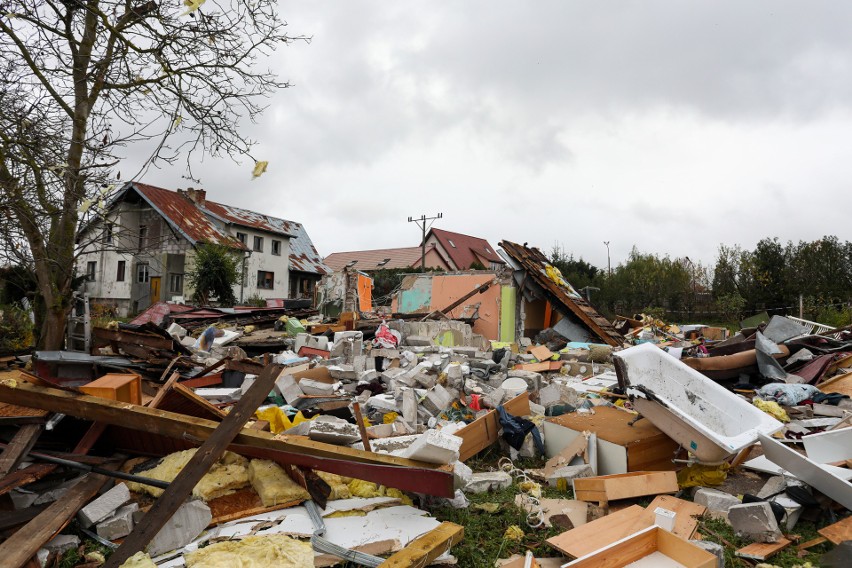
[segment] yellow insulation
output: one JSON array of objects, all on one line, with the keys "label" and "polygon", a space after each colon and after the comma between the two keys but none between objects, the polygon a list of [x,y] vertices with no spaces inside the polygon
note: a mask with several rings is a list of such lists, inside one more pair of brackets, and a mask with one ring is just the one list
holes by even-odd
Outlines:
[{"label": "yellow insulation", "polygon": [[[223,456],[202,478],[193,490],[193,496],[206,501],[232,493],[249,485],[248,470],[247,471],[248,460],[232,452],[226,452]],[[191,449],[167,455],[155,468],[137,473],[141,476],[168,482],[173,481],[181,470],[185,467],[197,450]],[[163,493],[162,489],[134,482],[127,482],[128,487],[131,491],[143,493],[158,497]]]},{"label": "yellow insulation", "polygon": [[305,500],[310,499],[308,492],[289,477],[283,468],[274,462],[267,460],[252,460],[248,468],[249,478],[252,486],[260,497],[263,505],[267,507],[298,500]]},{"label": "yellow insulation", "polygon": [[310,544],[284,535],[251,536],[238,541],[227,541],[216,543],[189,553],[183,557],[187,568],[298,568],[314,566],[314,555]]}]

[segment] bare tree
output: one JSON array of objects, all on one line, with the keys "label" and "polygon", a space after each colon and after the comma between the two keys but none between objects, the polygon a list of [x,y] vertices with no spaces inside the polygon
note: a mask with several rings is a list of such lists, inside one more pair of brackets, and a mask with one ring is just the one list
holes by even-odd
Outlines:
[{"label": "bare tree", "polygon": [[186,158],[188,178],[193,178],[188,161],[195,151],[221,156],[247,155],[253,142],[240,134],[239,125],[244,119],[253,120],[262,112],[264,99],[275,90],[289,86],[262,66],[275,48],[297,39],[287,35],[273,0],[0,0],[0,224],[5,226],[2,251],[26,259],[35,272],[45,309],[39,345],[52,350],[61,347],[70,303],[75,257],[75,237],[79,224],[101,214],[103,201],[116,186],[119,149],[129,144],[147,142],[152,149],[145,167]]}]

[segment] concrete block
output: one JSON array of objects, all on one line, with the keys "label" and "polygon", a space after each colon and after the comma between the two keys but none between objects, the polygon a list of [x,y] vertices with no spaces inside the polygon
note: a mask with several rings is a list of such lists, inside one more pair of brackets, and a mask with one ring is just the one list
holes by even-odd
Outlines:
[{"label": "concrete block", "polygon": [[450,464],[458,460],[459,450],[463,441],[459,436],[445,434],[437,430],[429,430],[422,434],[409,446],[404,455],[404,457],[415,460],[439,464]]},{"label": "concrete block", "polygon": [[407,346],[415,347],[428,346],[432,346],[432,339],[426,336],[411,335],[411,336],[406,337],[405,342]]},{"label": "concrete block", "polygon": [[717,557],[716,568],[724,568],[725,564],[724,558],[725,556],[725,549],[723,545],[703,540],[689,540],[690,543],[709,552]]},{"label": "concrete block", "polygon": [[33,503],[33,505],[40,505],[50,503],[60,499],[72,488],[81,481],[82,477],[78,477],[73,479],[63,482],[38,496]]},{"label": "concrete block", "polygon": [[334,394],[335,386],[333,383],[327,383],[307,378],[303,378],[298,384],[302,392],[306,395],[330,396]]},{"label": "concrete block", "polygon": [[8,493],[15,509],[16,510],[26,509],[32,505],[39,498],[39,494],[34,492],[19,490],[14,490]]},{"label": "concrete block", "polygon": [[459,460],[453,464],[454,486],[455,489],[463,489],[473,479],[473,470],[461,461]]},{"label": "concrete block", "polygon": [[393,396],[389,394],[381,394],[370,397],[367,403],[370,407],[383,412],[398,412],[400,411]]},{"label": "concrete block", "polygon": [[360,433],[357,426],[342,420],[320,420],[319,418],[311,422],[311,426],[308,435],[310,439],[321,442],[337,445],[349,445],[360,440]]},{"label": "concrete block", "polygon": [[293,404],[305,395],[301,388],[292,375],[287,374],[278,377],[275,382],[275,388],[289,404]]},{"label": "concrete block", "polygon": [[495,409],[505,400],[506,396],[506,391],[501,388],[494,388],[491,392],[487,393],[483,396],[483,400],[486,406]]},{"label": "concrete block", "polygon": [[421,405],[434,416],[443,411],[452,401],[452,397],[445,388],[438,384],[426,394],[426,396]]},{"label": "concrete block", "polygon": [[730,507],[742,504],[737,497],[724,492],[708,488],[699,488],[695,493],[693,499],[695,503],[705,506],[710,513],[717,517],[726,517]]},{"label": "concrete block", "polygon": [[493,472],[481,472],[473,473],[470,480],[464,488],[464,492],[477,494],[492,491],[498,491],[509,487],[512,483],[512,477],[508,473],[501,471]]},{"label": "concrete block", "polygon": [[359,376],[352,364],[342,364],[344,365],[330,366],[328,369],[330,376],[336,380],[357,380]]},{"label": "concrete block", "polygon": [[133,516],[139,509],[137,502],[119,508],[114,514],[97,524],[96,529],[97,534],[104,539],[112,541],[127,536],[132,532],[134,524]]},{"label": "concrete block", "polygon": [[790,532],[795,526],[801,516],[804,509],[803,506],[790,498],[785,494],[781,494],[768,499],[783,506],[786,512],[785,523],[785,529]]},{"label": "concrete block", "polygon": [[556,487],[560,479],[564,479],[568,481],[579,478],[594,477],[595,473],[590,464],[580,464],[578,465],[566,465],[556,470],[546,478],[547,484],[552,487]]},{"label": "concrete block", "polygon": [[738,536],[759,542],[773,543],[778,541],[783,536],[770,506],[767,502],[734,505],[728,509],[728,520]]},{"label": "concrete block", "polygon": [[212,514],[210,508],[200,500],[194,500],[183,504],[150,542],[146,550],[151,557],[158,556],[166,552],[180,548],[197,538],[212,520]]},{"label": "concrete block", "polygon": [[80,538],[75,535],[60,534],[55,537],[46,543],[43,548],[45,549],[50,553],[62,556],[61,555],[65,552],[72,549],[76,549],[80,544]]},{"label": "concrete block", "polygon": [[130,491],[124,483],[118,483],[112,488],[80,510],[78,514],[81,524],[86,528],[105,519],[111,515],[120,507],[130,500]]},{"label": "concrete block", "polygon": [[414,381],[420,386],[424,388],[429,389],[433,387],[437,384],[437,377],[434,375],[421,372],[414,375]]},{"label": "concrete block", "polygon": [[787,486],[787,482],[783,476],[775,476],[770,478],[756,495],[758,498],[765,499],[778,494],[783,493]]}]

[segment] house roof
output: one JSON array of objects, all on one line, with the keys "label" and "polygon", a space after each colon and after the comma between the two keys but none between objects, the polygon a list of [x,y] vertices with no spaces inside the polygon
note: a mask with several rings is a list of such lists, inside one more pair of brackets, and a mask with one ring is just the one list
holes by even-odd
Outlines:
[{"label": "house roof", "polygon": [[289,266],[290,270],[322,275],[330,272],[320,256],[303,226],[299,223],[269,216],[240,208],[205,200],[203,208],[177,192],[145,184],[134,182],[131,186],[177,230],[192,243],[207,241],[245,249],[245,245],[235,238],[221,231],[211,219],[210,215],[225,222],[269,232],[291,238],[290,245]]},{"label": "house roof", "polygon": [[487,268],[492,263],[505,264],[504,260],[496,253],[494,248],[485,239],[439,229],[432,228],[427,236],[434,235],[458,270],[467,270],[473,262],[479,262]]},{"label": "house roof", "polygon": [[289,270],[324,275],[332,272],[319,255],[302,224],[293,222],[289,222],[293,228],[296,236],[290,240]]},{"label": "house roof", "polygon": [[328,255],[324,260],[325,265],[333,271],[339,271],[355,260],[355,263],[352,267],[357,270],[368,271],[383,269],[409,268],[421,260],[421,247],[406,247],[404,248],[394,248],[359,251],[339,252]]},{"label": "house roof", "polygon": [[193,244],[204,241],[226,245],[236,248],[244,249],[245,245],[218,229],[214,223],[190,200],[176,192],[142,183],[134,182],[130,186],[157,211],[175,229],[179,232]]},{"label": "house roof", "polygon": [[248,210],[206,200],[203,209],[226,222],[246,227],[278,234],[284,236],[295,237],[297,230],[295,226],[297,223]]}]

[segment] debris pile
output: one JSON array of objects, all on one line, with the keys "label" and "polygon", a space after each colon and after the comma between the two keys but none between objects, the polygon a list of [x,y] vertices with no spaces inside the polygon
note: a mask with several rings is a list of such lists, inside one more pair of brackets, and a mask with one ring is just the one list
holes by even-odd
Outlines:
[{"label": "debris pile", "polygon": [[[527,554],[502,565],[549,565],[539,550],[545,545],[562,566],[596,566],[605,558],[619,558],[618,564],[714,566],[725,553],[760,562],[793,546],[841,555],[848,549],[852,484],[852,406],[848,399],[852,342],[810,333],[791,319],[781,318],[731,337],[706,326],[670,325],[644,316],[608,323],[530,249],[504,242],[514,276],[476,284],[479,294],[502,282],[515,282],[527,293],[562,309],[562,317],[528,336],[502,342],[476,333],[476,319],[447,316],[462,303],[423,315],[379,318],[351,312],[331,321],[303,307],[231,311],[157,305],[131,323],[94,329],[91,353],[36,352],[27,367],[0,373],[0,420],[8,441],[0,458],[0,494],[7,495],[1,517],[7,536],[0,549],[9,565],[50,564],[63,555],[77,554],[81,565],[189,567],[254,563],[259,566],[405,565],[455,564],[452,547],[462,541],[465,528],[439,519],[447,509],[498,515],[503,505],[482,498],[511,493],[507,506],[521,512],[491,537]],[[795,532],[803,519],[820,529],[821,540],[800,541]],[[589,334],[585,342],[574,335],[582,324]]]}]

